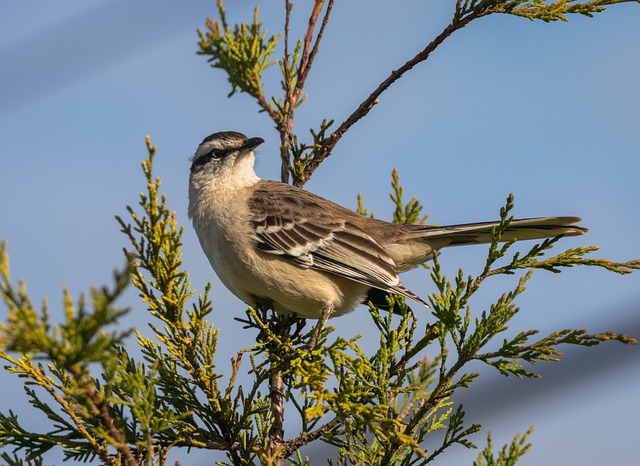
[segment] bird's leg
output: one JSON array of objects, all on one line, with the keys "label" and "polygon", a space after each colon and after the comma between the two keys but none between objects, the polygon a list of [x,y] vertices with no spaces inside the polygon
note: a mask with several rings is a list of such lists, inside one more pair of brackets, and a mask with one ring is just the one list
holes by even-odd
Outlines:
[{"label": "bird's leg", "polygon": [[312,331],[311,337],[307,345],[307,348],[309,351],[314,350],[319,336],[322,330],[331,316],[334,310],[333,305],[326,305],[323,309],[321,317],[316,325]]}]

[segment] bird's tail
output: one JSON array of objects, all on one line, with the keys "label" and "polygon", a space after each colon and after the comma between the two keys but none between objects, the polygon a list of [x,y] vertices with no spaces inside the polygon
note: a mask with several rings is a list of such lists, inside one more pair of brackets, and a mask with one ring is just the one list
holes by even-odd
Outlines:
[{"label": "bird's tail", "polygon": [[[492,239],[492,229],[501,223],[497,221],[446,226],[411,226],[411,236],[426,240],[435,250],[443,247],[476,244],[490,243]],[[539,217],[541,218],[518,219],[511,222],[502,234],[501,242],[516,240],[525,240],[551,238],[558,236],[575,236],[584,234],[589,230],[576,224],[582,219],[575,217]]]}]

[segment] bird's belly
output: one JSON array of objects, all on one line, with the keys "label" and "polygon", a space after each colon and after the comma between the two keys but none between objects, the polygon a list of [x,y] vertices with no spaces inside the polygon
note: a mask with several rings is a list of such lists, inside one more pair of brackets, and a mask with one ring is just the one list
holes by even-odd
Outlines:
[{"label": "bird's belly", "polygon": [[[308,268],[304,268],[280,256],[254,250],[252,254],[244,253],[255,246],[251,244],[242,245],[219,236],[203,246],[215,272],[226,287],[235,295],[250,306],[257,306],[261,304],[270,304],[275,311],[287,314],[294,314],[304,318],[320,319],[326,308],[334,317],[347,313],[363,302],[367,294],[369,287],[347,279]],[[233,250],[233,254],[228,253]]]},{"label": "bird's belly", "polygon": [[250,280],[243,280],[235,293],[239,298],[251,305],[256,305],[262,302],[271,303],[275,311],[287,314],[293,314],[306,318],[316,319],[321,318],[325,309],[334,317],[347,313],[364,301],[369,287],[340,277],[300,266],[282,257],[260,251],[257,255],[251,269],[244,271],[243,279],[250,276]]}]

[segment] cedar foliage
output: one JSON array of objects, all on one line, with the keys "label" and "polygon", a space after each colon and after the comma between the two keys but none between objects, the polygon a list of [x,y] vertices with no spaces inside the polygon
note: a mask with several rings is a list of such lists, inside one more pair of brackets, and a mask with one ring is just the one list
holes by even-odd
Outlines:
[{"label": "cedar foliage", "polygon": [[[556,273],[573,266],[599,267],[623,275],[640,268],[640,260],[618,262],[590,257],[597,247],[578,247],[552,254],[560,238],[543,240],[523,254],[510,252],[514,242],[500,243],[501,235],[512,220],[513,196],[506,198],[482,272],[474,278],[459,270],[455,277],[444,277],[437,257],[429,268],[435,291],[429,297],[433,314],[428,318],[416,316],[400,298],[389,298],[389,312],[369,306],[368,313],[379,332],[379,349],[369,355],[358,345],[359,336],[336,335],[332,327],[251,307],[239,321],[256,342],[250,348],[237,348],[229,375],[216,370],[218,328],[209,320],[213,307],[209,286],[197,296],[181,257],[182,231],[153,171],[156,148],[147,137],[148,157],[141,163],[147,186],[136,208],[127,207],[128,216],[116,218],[129,245],[124,249],[128,267],[114,274],[112,286],[96,288],[76,300],[64,291],[64,322],[51,323],[46,301],[37,309],[20,280],[16,286],[10,275],[6,242],[0,246],[0,291],[9,315],[0,326],[0,355],[8,372],[22,377],[31,405],[50,419],[50,428],[35,433],[23,427],[14,412],[0,413],[0,444],[6,465],[40,465],[51,448],[62,448],[66,459],[110,465],[166,465],[172,448],[216,450],[225,451],[228,464],[309,465],[300,448],[319,440],[337,447],[329,465],[423,465],[436,461],[442,452],[455,445],[476,448],[470,437],[482,427],[466,420],[463,407],[455,402],[457,390],[471,387],[480,373],[468,371],[468,363],[480,360],[506,376],[525,378],[539,377],[532,368],[538,361],[559,361],[561,345],[594,346],[610,340],[636,344],[634,339],[610,332],[591,334],[585,330],[564,329],[541,337],[536,330],[522,331],[512,338],[504,335],[510,321],[520,310],[516,302],[532,275],[540,270]],[[199,53],[208,57],[212,66],[226,71],[233,93],[248,93],[276,125],[281,141],[282,179],[303,186],[349,128],[369,113],[381,95],[401,76],[423,60],[451,34],[472,21],[497,12],[546,21],[566,21],[569,14],[592,15],[619,1],[457,1],[451,23],[423,50],[392,73],[336,128],[333,120],[323,120],[305,143],[293,132],[295,111],[305,100],[304,87],[330,17],[334,1],[314,0],[305,36],[290,46],[289,28],[294,6],[286,0],[284,33],[269,37],[255,11],[252,24],[229,25],[222,0],[218,2],[219,20],[207,19],[207,32],[200,32]],[[154,317],[151,339],[117,326],[126,311],[116,303],[129,283],[137,289],[142,304]],[[529,430],[495,453],[491,435],[474,465],[512,465],[529,450]],[[414,198],[405,203],[397,171],[392,172],[391,199],[396,223],[424,223],[423,206]],[[513,285],[489,309],[480,312],[474,308],[474,296],[484,281],[500,275],[514,276]],[[261,76],[277,63],[281,69],[283,97],[266,97]],[[302,432],[286,439],[282,435],[285,416],[298,418]],[[143,360],[129,356],[127,345],[139,345]],[[428,436],[440,442],[432,450],[423,447]],[[359,196],[358,213],[370,215]],[[238,376],[250,377],[251,383],[238,384]],[[284,49],[283,59],[274,59],[274,52]]]}]

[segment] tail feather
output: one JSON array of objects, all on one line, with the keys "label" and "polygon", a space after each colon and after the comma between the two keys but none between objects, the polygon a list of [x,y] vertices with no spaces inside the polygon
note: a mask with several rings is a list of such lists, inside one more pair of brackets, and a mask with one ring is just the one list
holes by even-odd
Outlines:
[{"label": "tail feather", "polygon": [[[386,244],[385,251],[394,259],[396,272],[401,272],[409,270],[424,262],[437,254],[437,250],[444,247],[490,243],[492,239],[493,228],[499,225],[498,221],[444,226],[406,225],[398,226],[403,230],[402,240]],[[585,233],[589,230],[576,224],[582,220],[577,217],[543,217],[513,220],[507,227],[501,237],[501,242],[516,240],[528,240],[550,238],[561,236],[577,236]],[[390,292],[404,296],[428,307],[426,302],[399,283],[394,287],[374,289],[368,295],[366,301],[370,301],[382,308],[386,307],[386,295]]]},{"label": "tail feather", "polygon": [[[455,225],[439,227],[429,226],[412,226],[410,235],[425,240],[437,250],[441,247],[488,243],[492,242],[492,230],[501,222],[487,222]],[[585,233],[589,230],[576,224],[582,219],[575,217],[541,217],[539,218],[518,219],[512,221],[503,233],[500,241],[541,239],[559,236],[577,236]]]}]

